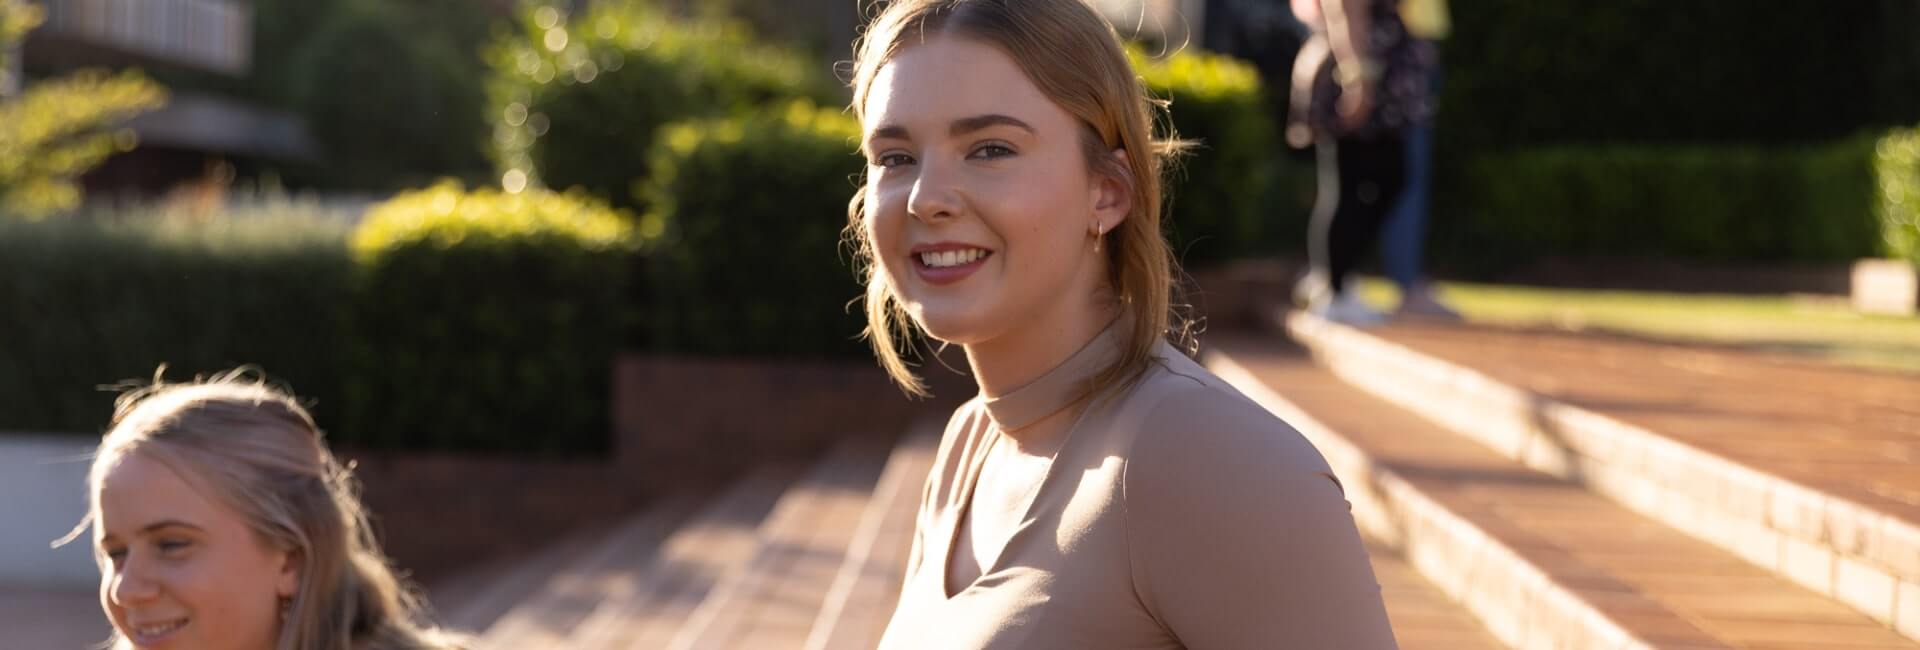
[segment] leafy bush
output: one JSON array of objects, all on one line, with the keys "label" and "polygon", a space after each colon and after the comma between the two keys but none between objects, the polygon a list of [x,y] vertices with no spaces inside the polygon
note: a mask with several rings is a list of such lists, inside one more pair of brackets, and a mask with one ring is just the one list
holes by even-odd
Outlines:
[{"label": "leafy bush", "polygon": [[[317,25],[299,26],[299,48],[291,53],[277,84],[284,85],[287,100],[304,116],[325,153],[326,165],[304,173],[326,185],[386,190],[424,183],[445,175],[485,176],[485,96],[479,80],[482,67],[475,53],[452,30],[428,28],[403,4],[374,0],[335,0]],[[464,16],[474,10],[464,9],[454,15]]]},{"label": "leafy bush", "polygon": [[344,220],[298,204],[239,211],[213,221],[141,210],[30,222],[0,218],[0,370],[0,431],[97,432],[108,422],[114,394],[95,387],[123,380],[149,380],[159,364],[167,364],[172,379],[255,363],[315,403],[315,413],[326,425],[339,410],[341,368],[333,351],[341,336],[350,275],[345,240],[349,227]]},{"label": "leafy bush", "polygon": [[[166,101],[165,90],[135,70],[114,74],[89,70],[66,77],[35,82],[17,97],[0,97],[0,209],[17,217],[36,218],[79,207],[82,193],[77,178],[113,154],[133,147],[132,133],[113,129],[115,123],[159,107]],[[9,84],[19,41],[45,18],[38,6],[18,0],[0,0],[0,88]]]},{"label": "leafy bush", "polygon": [[825,74],[827,68],[791,51],[759,44],[740,26],[722,21],[676,19],[641,1],[600,2],[571,20],[555,5],[528,6],[512,34],[496,42],[489,52],[494,156],[507,184],[584,189],[620,207],[646,211],[638,191],[639,182],[649,176],[649,154],[657,128],[672,121],[748,110],[799,96],[825,104],[840,102],[840,92]]},{"label": "leafy bush", "polygon": [[[1288,202],[1301,187],[1287,177],[1276,159],[1282,148],[1277,138],[1274,113],[1265,100],[1258,72],[1250,65],[1228,57],[1187,49],[1157,60],[1135,47],[1128,52],[1138,73],[1155,96],[1170,100],[1171,124],[1180,137],[1198,141],[1198,146],[1184,161],[1168,186],[1169,204],[1168,223],[1176,253],[1185,264],[1200,266],[1244,255],[1272,254],[1277,241],[1289,241],[1305,228],[1305,212],[1276,209],[1276,202]],[[1278,213],[1299,217],[1297,222],[1280,219]]]},{"label": "leafy bush", "polygon": [[486,189],[469,192],[450,182],[401,195],[373,208],[351,238],[356,268],[350,329],[343,440],[388,447],[445,448],[577,453],[607,449],[610,362],[619,343],[621,306],[637,240],[630,218],[590,198],[535,190],[512,195]]},{"label": "leafy bush", "polygon": [[790,355],[862,355],[865,349],[855,339],[865,321],[841,307],[862,291],[843,255],[836,255],[854,178],[864,163],[856,154],[858,125],[844,114],[798,101],[779,109],[746,116],[693,121],[666,126],[653,149],[643,196],[653,211],[643,227],[658,227],[664,233],[649,261],[650,292],[646,331],[654,347],[677,352]]},{"label": "leafy bush", "polygon": [[1466,168],[1454,199],[1472,207],[1463,220],[1436,228],[1443,257],[1463,267],[1482,270],[1523,263],[1541,255],[1730,262],[1839,262],[1873,254],[1878,228],[1874,219],[1873,138],[1856,138],[1816,147],[1553,147],[1479,156]]},{"label": "leafy bush", "polygon": [[1920,128],[1898,129],[1879,140],[1874,151],[1876,203],[1875,208],[1881,227],[1883,251],[1888,257],[1909,260],[1920,266]]},{"label": "leafy bush", "polygon": [[1910,0],[1870,0],[1842,3],[1802,0],[1780,3],[1763,12],[1743,3],[1638,0],[1580,3],[1549,3],[1530,0],[1481,0],[1453,3],[1455,35],[1443,43],[1448,76],[1441,104],[1442,146],[1465,155],[1518,147],[1601,143],[1757,145],[1820,142],[1920,119],[1920,6]]}]

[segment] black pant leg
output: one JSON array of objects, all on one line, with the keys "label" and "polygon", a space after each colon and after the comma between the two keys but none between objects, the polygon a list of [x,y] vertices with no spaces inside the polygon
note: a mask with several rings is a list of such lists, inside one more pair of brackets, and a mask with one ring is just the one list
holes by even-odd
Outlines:
[{"label": "black pant leg", "polygon": [[1336,141],[1332,159],[1336,178],[1334,183],[1322,183],[1323,188],[1330,184],[1337,187],[1338,196],[1325,225],[1325,269],[1329,286],[1336,295],[1344,290],[1346,277],[1378,239],[1385,220],[1404,188],[1406,177],[1406,156],[1404,139],[1397,134],[1368,138],[1341,138]]}]

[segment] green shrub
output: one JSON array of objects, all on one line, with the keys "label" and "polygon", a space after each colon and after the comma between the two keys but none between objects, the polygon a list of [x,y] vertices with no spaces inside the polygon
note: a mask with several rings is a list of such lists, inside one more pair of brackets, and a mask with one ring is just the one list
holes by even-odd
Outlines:
[{"label": "green shrub", "polygon": [[1171,123],[1179,137],[1197,141],[1198,145],[1177,168],[1168,187],[1169,205],[1167,223],[1176,254],[1185,265],[1201,266],[1244,255],[1272,255],[1279,242],[1292,241],[1305,229],[1305,211],[1282,209],[1280,205],[1292,205],[1300,186],[1277,165],[1282,146],[1278,140],[1274,114],[1264,97],[1258,72],[1249,64],[1223,56],[1188,49],[1160,59],[1150,58],[1137,48],[1131,48],[1128,54],[1151,93],[1170,102]]},{"label": "green shrub", "polygon": [[630,218],[585,197],[534,190],[512,195],[486,189],[469,192],[450,182],[395,197],[371,210],[350,241],[357,268],[348,356],[347,409],[342,439],[386,447],[577,453],[607,449],[610,362],[618,346],[622,300],[636,241]]},{"label": "green shrub", "polygon": [[1441,103],[1441,148],[1467,155],[1511,148],[1601,143],[1760,145],[1819,142],[1920,119],[1920,3],[1909,0],[1868,0],[1839,3],[1811,0],[1780,1],[1763,11],[1746,3],[1649,0],[1561,3],[1526,0],[1477,0],[1452,4],[1455,32],[1444,44],[1447,79]]},{"label": "green shrub", "polygon": [[[485,105],[478,55],[449,28],[429,28],[410,4],[371,0],[335,0],[317,24],[301,25],[296,36],[300,44],[271,83],[284,87],[287,100],[308,122],[326,164],[299,173],[325,185],[386,190],[423,184],[444,176],[483,177],[487,175]],[[455,24],[471,21],[469,8],[457,17],[436,18]]]},{"label": "green shrub", "polygon": [[214,221],[142,210],[31,222],[0,220],[0,431],[99,432],[110,419],[114,394],[95,387],[124,380],[148,380],[162,363],[173,380],[252,363],[314,402],[315,415],[328,427],[339,410],[341,369],[333,349],[342,338],[342,311],[349,294],[350,267],[345,244],[347,222],[312,207],[294,205],[237,211]]},{"label": "green shrub", "polygon": [[1909,260],[1920,265],[1920,128],[1896,130],[1878,141],[1875,149],[1876,213],[1881,227],[1883,251],[1888,257]]},{"label": "green shrub", "polygon": [[1818,147],[1553,147],[1479,156],[1459,175],[1450,200],[1461,201],[1463,219],[1435,227],[1446,260],[1470,270],[1495,270],[1547,256],[1685,260],[1707,262],[1798,263],[1841,262],[1873,253],[1877,237],[1873,211],[1873,139],[1856,138]]},{"label": "green shrub", "polygon": [[599,2],[572,21],[555,5],[529,6],[511,35],[496,42],[487,56],[492,68],[490,119],[494,128],[494,158],[510,187],[522,182],[554,188],[580,187],[619,206],[645,212],[637,187],[648,175],[649,153],[657,128],[672,121],[744,110],[795,97],[807,97],[825,105],[840,101],[841,93],[825,74],[828,67],[786,50],[759,44],[742,28],[732,23],[674,18],[641,2]]},{"label": "green shrub", "polygon": [[747,116],[693,121],[667,126],[655,145],[643,194],[653,211],[647,225],[658,224],[664,233],[649,262],[650,292],[646,329],[654,347],[677,352],[814,356],[865,354],[856,337],[865,321],[842,307],[862,291],[840,249],[840,234],[862,160],[856,153],[859,126],[844,114],[797,101],[784,108]]}]

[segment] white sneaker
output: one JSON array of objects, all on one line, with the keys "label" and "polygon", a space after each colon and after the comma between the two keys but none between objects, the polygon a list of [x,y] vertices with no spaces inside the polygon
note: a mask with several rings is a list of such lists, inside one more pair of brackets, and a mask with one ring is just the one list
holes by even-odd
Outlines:
[{"label": "white sneaker", "polygon": [[1395,316],[1399,318],[1419,319],[1446,322],[1459,322],[1464,319],[1457,311],[1437,298],[1430,288],[1424,287],[1403,297]]},{"label": "white sneaker", "polygon": [[1315,307],[1310,312],[1334,322],[1357,327],[1367,327],[1381,324],[1387,320],[1385,316],[1362,302],[1354,292],[1348,291],[1336,295],[1333,299]]}]

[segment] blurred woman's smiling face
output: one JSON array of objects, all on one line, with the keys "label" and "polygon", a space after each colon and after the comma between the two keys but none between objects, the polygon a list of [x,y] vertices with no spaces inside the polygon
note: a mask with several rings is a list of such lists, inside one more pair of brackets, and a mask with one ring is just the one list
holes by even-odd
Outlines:
[{"label": "blurred woman's smiling face", "polygon": [[206,497],[170,467],[136,452],[124,456],[102,478],[99,487],[94,549],[102,573],[101,602],[113,625],[136,648],[173,648],[203,650],[267,650],[275,646],[280,620],[280,601],[296,592],[298,577],[292,553],[269,548],[235,511]]},{"label": "blurred woman's smiling face", "polygon": [[863,107],[863,151],[868,161],[864,227],[881,271],[910,316],[931,336],[942,341],[969,345],[987,342],[1023,326],[1050,327],[1064,311],[1089,308],[1104,280],[1105,266],[1094,248],[1097,217],[1108,230],[1124,217],[1125,201],[1115,202],[1111,186],[1089,171],[1084,141],[1085,125],[1042,93],[1013,60],[998,48],[959,37],[938,36],[903,49],[876,72]]}]

